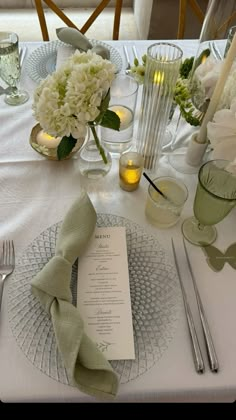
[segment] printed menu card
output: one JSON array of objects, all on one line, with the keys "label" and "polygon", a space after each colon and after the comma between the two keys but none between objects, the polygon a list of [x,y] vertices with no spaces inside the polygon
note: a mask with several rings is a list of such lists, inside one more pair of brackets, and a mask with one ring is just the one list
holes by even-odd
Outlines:
[{"label": "printed menu card", "polygon": [[85,331],[90,338],[94,341],[99,349],[104,353],[108,360],[135,359],[130,293],[126,238],[125,227],[100,227],[95,229],[92,237],[85,251],[79,260],[78,269],[77,305],[84,322]]}]

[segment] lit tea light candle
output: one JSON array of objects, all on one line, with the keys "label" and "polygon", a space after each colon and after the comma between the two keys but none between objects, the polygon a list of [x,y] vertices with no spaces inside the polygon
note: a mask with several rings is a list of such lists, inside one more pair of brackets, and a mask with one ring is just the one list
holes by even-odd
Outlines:
[{"label": "lit tea light candle", "polygon": [[61,137],[54,137],[41,130],[37,135],[36,139],[38,144],[39,145],[44,146],[50,149],[52,148],[56,148],[59,144],[61,140]]},{"label": "lit tea light candle", "polygon": [[139,153],[135,152],[128,152],[121,155],[119,163],[119,170],[120,184],[121,188],[127,191],[133,191],[137,189],[139,185],[140,179],[142,174],[143,164],[143,158]]},{"label": "lit tea light candle", "polygon": [[130,126],[130,125],[133,121],[133,112],[128,108],[124,106],[120,105],[114,105],[110,107],[110,111],[111,110],[117,114],[120,119],[120,130],[123,130]]},{"label": "lit tea light candle", "polygon": [[163,84],[164,78],[164,72],[156,71],[154,74],[154,84]]}]

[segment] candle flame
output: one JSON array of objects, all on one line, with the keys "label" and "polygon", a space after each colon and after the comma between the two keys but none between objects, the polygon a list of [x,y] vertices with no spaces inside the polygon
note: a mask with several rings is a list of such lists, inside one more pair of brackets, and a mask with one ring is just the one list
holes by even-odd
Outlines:
[{"label": "candle flame", "polygon": [[56,138],[52,136],[45,132],[43,133],[44,135],[44,139],[49,140],[55,139]]},{"label": "candle flame", "polygon": [[156,71],[154,74],[154,83],[157,84],[162,84],[164,80],[164,72]]},{"label": "candle flame", "polygon": [[123,119],[125,114],[122,110],[116,110],[115,112],[118,116],[120,119],[121,121],[123,116]]}]

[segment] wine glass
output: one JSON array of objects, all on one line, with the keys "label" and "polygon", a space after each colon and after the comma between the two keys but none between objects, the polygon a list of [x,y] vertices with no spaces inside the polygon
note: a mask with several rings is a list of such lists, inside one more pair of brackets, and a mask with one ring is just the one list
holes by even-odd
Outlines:
[{"label": "wine glass", "polygon": [[4,100],[9,105],[19,105],[25,103],[29,98],[29,94],[25,91],[18,89],[18,85],[20,78],[21,70],[20,66],[19,51],[18,45],[19,43],[18,34],[11,32],[0,32],[0,78],[10,87],[6,89],[6,94]]},{"label": "wine glass", "polygon": [[236,175],[228,171],[229,161],[218,159],[220,160],[211,160],[201,166],[198,175],[198,183],[193,206],[194,216],[185,220],[182,225],[182,232],[185,238],[194,245],[205,246],[209,245],[214,242],[217,236],[216,228],[212,226],[224,219],[236,204]]}]

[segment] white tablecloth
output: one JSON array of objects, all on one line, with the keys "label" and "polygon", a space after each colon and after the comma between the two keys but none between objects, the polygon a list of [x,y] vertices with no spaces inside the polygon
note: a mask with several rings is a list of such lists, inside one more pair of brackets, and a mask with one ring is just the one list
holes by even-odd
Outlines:
[{"label": "white tablecloth", "polygon": [[[120,386],[117,401],[234,401],[236,397],[236,337],[235,330],[236,308],[235,302],[236,290],[235,272],[227,263],[219,273],[213,272],[208,265],[201,249],[188,244],[189,255],[207,314],[220,364],[219,373],[213,374],[209,369],[193,290],[183,251],[181,229],[182,220],[191,215],[197,175],[185,175],[177,172],[169,165],[166,157],[163,158],[156,175],[165,174],[174,175],[184,180],[189,190],[189,197],[180,220],[176,226],[167,230],[161,230],[153,227],[145,219],[144,211],[148,185],[146,180],[142,179],[138,190],[131,193],[121,191],[118,181],[118,161],[114,158],[111,172],[104,178],[98,181],[88,181],[80,177],[76,159],[60,162],[47,161],[36,153],[29,145],[30,132],[35,123],[32,113],[32,94],[36,85],[28,76],[23,68],[21,83],[30,92],[31,98],[26,104],[16,107],[7,106],[0,96],[0,240],[9,238],[14,240],[17,257],[46,228],[63,219],[67,210],[78,195],[82,186],[86,188],[97,211],[126,217],[141,225],[149,232],[156,236],[173,261],[170,243],[172,236],[175,241],[183,279],[191,302],[206,366],[206,372],[202,375],[197,374],[194,368],[188,331],[183,305],[181,307],[176,329],[167,349],[155,365],[140,377]],[[0,322],[0,400],[5,401],[49,402],[58,401],[76,402],[83,401],[97,401],[73,388],[65,385],[50,378],[32,365],[18,346],[10,328],[8,309],[8,291],[11,280],[9,277],[4,290]],[[235,224],[236,212],[234,209],[229,216],[217,226],[218,236],[215,245],[223,251],[235,241]],[[153,41],[109,41],[124,57],[122,45],[126,44],[130,52],[132,45],[136,45],[140,56]],[[192,56],[196,50],[197,41],[189,40],[178,42],[184,51],[184,56]],[[41,43],[27,43],[28,55]]]}]

